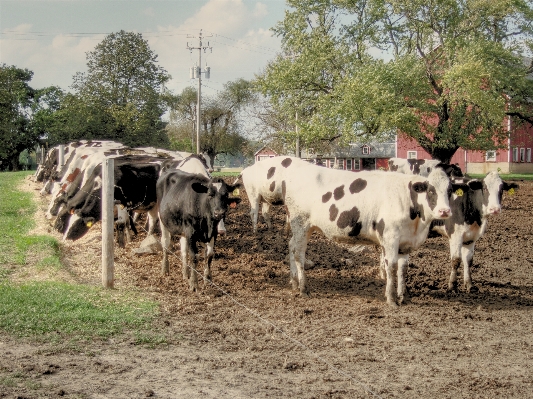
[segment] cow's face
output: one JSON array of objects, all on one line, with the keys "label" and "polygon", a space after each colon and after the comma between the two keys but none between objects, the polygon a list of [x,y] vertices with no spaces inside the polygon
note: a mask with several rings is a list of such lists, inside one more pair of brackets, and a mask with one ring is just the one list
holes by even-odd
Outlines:
[{"label": "cow's face", "polygon": [[65,240],[76,240],[84,236],[94,224],[97,220],[93,217],[83,217],[76,213],[74,213],[70,218],[68,225],[63,238]]},{"label": "cow's face", "polygon": [[192,187],[194,191],[200,194],[206,194],[210,212],[213,219],[218,221],[224,218],[229,206],[233,208],[241,201],[240,198],[230,198],[230,195],[235,189],[240,187],[240,184],[231,186],[226,184],[222,179],[213,179],[206,185],[198,183],[194,183]]},{"label": "cow's face", "polygon": [[503,191],[507,191],[518,188],[518,184],[503,182],[501,178],[497,172],[490,172],[483,180],[483,216],[499,214],[501,211],[501,203]]},{"label": "cow's face", "polygon": [[412,173],[412,174],[419,175],[421,166],[425,163],[425,160],[411,159],[407,159],[410,169]]},{"label": "cow's face", "polygon": [[450,197],[452,193],[452,185],[445,172],[441,169],[434,169],[429,175],[426,181],[421,183],[419,182],[413,184],[412,188],[418,195],[417,201],[420,201],[424,209],[427,210],[423,213],[429,215],[433,219],[448,219],[452,214],[449,202]]},{"label": "cow's face", "polygon": [[101,193],[100,189],[102,184],[101,177],[97,176],[93,184],[91,191],[82,204],[78,208],[71,207],[68,211],[71,215],[67,226],[64,233],[64,239],[77,240],[87,233],[96,221],[100,220],[101,216],[101,202],[100,197]]}]

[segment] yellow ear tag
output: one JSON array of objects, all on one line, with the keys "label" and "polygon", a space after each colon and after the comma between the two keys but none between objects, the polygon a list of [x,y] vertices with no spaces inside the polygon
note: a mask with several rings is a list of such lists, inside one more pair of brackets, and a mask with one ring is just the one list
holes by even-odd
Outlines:
[{"label": "yellow ear tag", "polygon": [[234,196],[239,196],[240,194],[240,192],[238,188],[234,190],[232,194]]},{"label": "yellow ear tag", "polygon": [[515,189],[513,188],[511,188],[508,192],[509,195],[514,195],[515,193]]},{"label": "yellow ear tag", "polygon": [[455,193],[456,195],[460,197],[461,195],[462,197],[464,193],[462,189],[461,190],[460,188],[456,190]]},{"label": "yellow ear tag", "polygon": [[86,225],[88,226],[86,227],[90,227],[88,228],[92,227],[93,223],[92,222],[88,222]]},{"label": "yellow ear tag", "polygon": [[125,208],[124,205],[120,204],[120,209],[123,210]]}]

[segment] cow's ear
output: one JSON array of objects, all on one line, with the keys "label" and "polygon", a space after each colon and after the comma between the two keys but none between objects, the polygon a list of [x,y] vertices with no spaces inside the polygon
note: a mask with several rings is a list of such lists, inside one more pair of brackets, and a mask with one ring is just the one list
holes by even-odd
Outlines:
[{"label": "cow's ear", "polygon": [[196,182],[192,184],[192,189],[197,193],[207,193],[209,189],[208,187],[200,183]]},{"label": "cow's ear", "polygon": [[426,182],[417,182],[413,184],[412,189],[417,193],[422,193],[427,191],[428,189],[428,183]]},{"label": "cow's ear", "polygon": [[483,184],[482,181],[473,179],[473,180],[468,181],[468,183],[467,184],[470,189],[475,190],[480,190],[483,188]]},{"label": "cow's ear", "polygon": [[456,195],[461,196],[469,189],[469,183],[452,183],[452,190]]},{"label": "cow's ear", "polygon": [[237,189],[239,189],[243,186],[242,185],[241,183],[237,183],[233,185],[229,185],[227,186],[228,192],[232,193],[233,192]]},{"label": "cow's ear", "polygon": [[512,189],[518,189],[519,187],[519,185],[515,183],[511,183],[503,182],[503,190],[508,191]]}]

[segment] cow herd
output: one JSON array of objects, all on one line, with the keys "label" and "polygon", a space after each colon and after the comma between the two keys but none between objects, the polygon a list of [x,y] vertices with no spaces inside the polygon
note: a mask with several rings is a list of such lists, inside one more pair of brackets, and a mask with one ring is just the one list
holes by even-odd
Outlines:
[{"label": "cow herd", "polygon": [[245,169],[232,185],[219,178],[212,178],[208,158],[200,155],[152,148],[130,148],[111,141],[78,141],[63,147],[66,161],[60,167],[57,161],[59,148],[53,148],[35,174],[35,179],[43,183],[42,195],[51,195],[46,217],[54,220],[54,227],[67,240],[80,239],[101,217],[102,161],[107,158],[114,158],[114,179],[115,223],[119,245],[125,245],[131,230],[136,234],[135,219],[138,214],[147,213],[147,234],[153,234],[160,228],[163,249],[162,274],[169,274],[168,255],[172,237],[179,237],[183,276],[192,291],[198,290],[197,263],[199,243],[206,243],[205,280],[211,280],[211,267],[217,235],[225,232],[223,221],[229,207],[235,207],[241,199],[233,195],[242,184],[248,196],[251,210],[252,232],[256,234],[260,206],[268,228],[272,227],[269,214],[271,205],[283,205],[287,213],[286,229],[292,233],[289,243],[290,281],[294,289],[304,296],[310,295],[304,268],[307,244],[312,233],[319,230],[327,239],[351,245],[360,244],[377,246],[381,249],[380,272],[386,283],[385,296],[388,304],[394,307],[403,302],[406,292],[405,279],[409,253],[422,245],[431,230],[449,239],[451,266],[448,289],[457,291],[457,269],[463,264],[465,289],[474,290],[470,273],[475,243],[486,231],[488,216],[501,212],[502,192],[517,189],[517,184],[503,182],[496,172],[492,172],[482,179],[472,179],[464,176],[460,168],[435,161],[392,158],[389,162],[389,171],[362,171],[357,173],[321,167],[294,157],[280,156],[261,161]]}]

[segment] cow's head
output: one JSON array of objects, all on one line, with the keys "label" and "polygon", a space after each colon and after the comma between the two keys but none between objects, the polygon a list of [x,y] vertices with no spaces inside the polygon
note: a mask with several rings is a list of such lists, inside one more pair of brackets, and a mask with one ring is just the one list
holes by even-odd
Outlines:
[{"label": "cow's head", "polygon": [[[92,190],[90,191],[81,190],[79,194],[81,195],[72,203],[78,203],[73,207],[70,202],[67,205],[68,213],[70,213],[68,224],[64,231],[63,240],[77,240],[87,233],[94,224],[101,219],[101,193],[102,181],[100,176],[97,176],[92,184]],[[87,184],[83,187],[86,188]]]},{"label": "cow's head", "polygon": [[407,159],[408,164],[411,171],[413,175],[419,175],[421,172],[420,167],[425,164],[426,161],[423,159]]},{"label": "cow's head", "polygon": [[206,169],[209,173],[212,173],[214,171],[212,163],[210,158],[207,152],[203,152],[203,153],[199,155],[200,158]]},{"label": "cow's head", "polygon": [[463,177],[463,173],[459,166],[455,164],[449,164],[439,163],[434,167],[443,169],[447,175],[451,178],[454,178]]},{"label": "cow's head", "polygon": [[207,185],[197,182],[193,183],[192,187],[194,191],[200,194],[206,194],[209,205],[209,209],[211,213],[211,217],[215,220],[220,220],[224,218],[228,207],[234,208],[242,199],[230,196],[237,188],[242,187],[240,183],[233,185],[228,185],[220,178],[214,178],[216,179],[211,179]]},{"label": "cow's head", "polygon": [[444,171],[439,168],[435,168],[429,175],[425,181],[416,180],[410,184],[411,196],[413,207],[411,213],[413,218],[418,216],[425,220],[426,214],[430,220],[435,219],[448,219],[452,214],[449,201],[452,191],[462,187],[466,188],[465,184],[452,184]]},{"label": "cow's head", "polygon": [[81,216],[79,212],[74,212],[70,217],[67,228],[64,233],[63,240],[76,240],[84,236],[95,223],[98,220],[92,216]]},{"label": "cow's head", "polygon": [[490,172],[482,181],[482,194],[483,198],[482,202],[483,216],[499,214],[501,211],[501,203],[503,191],[508,191],[516,189],[519,187],[517,183],[508,183],[503,181],[497,172]]}]

